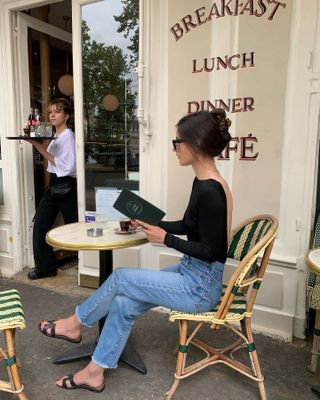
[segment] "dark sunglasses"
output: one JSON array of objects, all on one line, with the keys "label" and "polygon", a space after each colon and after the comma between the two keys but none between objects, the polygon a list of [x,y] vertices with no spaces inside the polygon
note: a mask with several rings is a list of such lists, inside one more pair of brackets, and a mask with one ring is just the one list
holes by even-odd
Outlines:
[{"label": "dark sunglasses", "polygon": [[174,139],[172,140],[173,150],[176,151],[177,151],[178,146],[177,145],[181,143],[186,142],[182,139]]}]

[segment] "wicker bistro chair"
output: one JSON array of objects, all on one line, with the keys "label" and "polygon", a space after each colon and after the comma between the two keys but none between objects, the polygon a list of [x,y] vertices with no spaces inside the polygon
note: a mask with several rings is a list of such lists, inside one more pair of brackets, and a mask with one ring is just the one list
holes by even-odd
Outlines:
[{"label": "wicker bistro chair", "polygon": [[[181,380],[190,376],[210,365],[222,363],[236,370],[249,378],[258,382],[261,399],[266,399],[264,384],[264,378],[261,372],[256,348],[253,338],[251,327],[251,318],[256,297],[265,272],[278,228],[278,222],[272,215],[258,215],[245,221],[234,229],[232,233],[232,238],[229,244],[228,257],[239,261],[237,266],[228,284],[224,286],[220,302],[214,310],[204,313],[193,314],[171,311],[169,321],[179,321],[179,346],[175,378],[171,388],[166,395],[166,400],[171,400]],[[204,324],[210,324],[212,329],[226,328],[236,334],[238,338],[235,342],[223,348],[216,349],[199,340],[196,335]],[[188,366],[186,362],[190,343],[204,351],[206,355],[203,359]],[[241,348],[246,348],[251,362],[250,367],[234,358],[234,353]],[[189,321],[197,321],[196,327],[188,333]],[[237,323],[241,324],[237,328]]]},{"label": "wicker bistro chair", "polygon": [[[311,270],[309,266],[308,270],[307,281],[307,301],[308,307],[316,311],[315,316],[315,323],[314,330],[312,351],[310,367],[310,372],[316,373],[318,366],[318,357],[320,353],[320,275],[315,270]],[[319,214],[316,221],[313,238],[312,249],[316,249],[320,247],[320,214]]]},{"label": "wicker bistro chair", "polygon": [[22,307],[20,296],[17,290],[0,291],[0,330],[3,331],[5,347],[4,348],[0,347],[0,361],[4,361],[6,365],[8,373],[9,381],[0,380],[0,391],[3,391],[16,394],[20,400],[27,400],[27,397],[24,392],[24,387],[21,383],[18,369],[16,352],[15,347],[15,334],[16,328],[25,329],[25,324],[24,313]]}]

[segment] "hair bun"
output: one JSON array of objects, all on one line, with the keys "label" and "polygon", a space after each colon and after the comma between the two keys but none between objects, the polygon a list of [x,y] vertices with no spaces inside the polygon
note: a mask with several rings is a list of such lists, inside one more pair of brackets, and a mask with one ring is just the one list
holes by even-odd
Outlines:
[{"label": "hair bun", "polygon": [[221,109],[213,109],[211,113],[217,122],[219,131],[221,135],[226,142],[229,142],[231,139],[231,137],[228,130],[231,125],[231,120],[228,118],[226,116],[225,110],[220,108]]},{"label": "hair bun", "polygon": [[228,128],[232,125],[232,121],[228,118],[226,118],[226,123],[228,127]]}]

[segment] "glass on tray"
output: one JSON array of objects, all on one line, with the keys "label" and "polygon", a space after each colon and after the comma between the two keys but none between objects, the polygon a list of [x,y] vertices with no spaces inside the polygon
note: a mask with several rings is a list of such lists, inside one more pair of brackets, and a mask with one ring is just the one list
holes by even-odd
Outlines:
[{"label": "glass on tray", "polygon": [[52,137],[52,125],[49,123],[45,122],[41,122],[36,128],[36,136],[41,137]]}]

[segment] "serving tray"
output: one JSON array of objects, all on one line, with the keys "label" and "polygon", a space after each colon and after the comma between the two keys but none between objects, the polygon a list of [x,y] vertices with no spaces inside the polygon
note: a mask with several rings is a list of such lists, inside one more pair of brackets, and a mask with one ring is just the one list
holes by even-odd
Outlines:
[{"label": "serving tray", "polygon": [[30,140],[42,142],[44,140],[54,140],[57,138],[55,137],[37,137],[19,136],[13,136],[11,137],[5,137],[9,140]]}]

